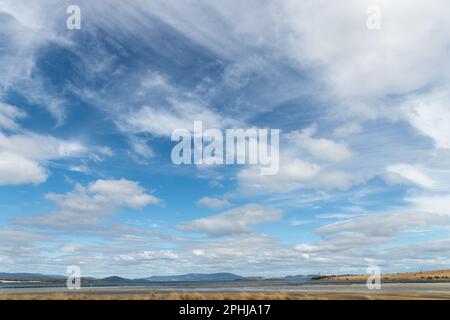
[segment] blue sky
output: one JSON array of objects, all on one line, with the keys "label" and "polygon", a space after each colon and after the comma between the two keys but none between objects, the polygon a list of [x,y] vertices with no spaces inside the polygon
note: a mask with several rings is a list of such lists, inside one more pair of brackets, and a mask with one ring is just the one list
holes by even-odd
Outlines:
[{"label": "blue sky", "polygon": [[[69,265],[79,265],[84,275],[101,276],[114,274],[131,277],[196,272],[233,272],[244,275],[272,275],[363,272],[371,264],[379,265],[384,272],[445,268],[449,266],[450,186],[450,147],[449,28],[445,1],[343,1],[338,4],[315,0],[251,1],[134,1],[132,5],[113,0],[98,2],[76,1],[81,10],[81,30],[68,30],[66,8],[73,2],[45,0],[32,2],[0,0],[0,271],[63,274]],[[171,160],[171,131],[181,128],[192,129],[194,121],[201,120],[206,128],[280,128],[280,171],[274,176],[262,176],[257,165],[174,165]],[[366,27],[368,4],[380,7],[380,30]]]}]

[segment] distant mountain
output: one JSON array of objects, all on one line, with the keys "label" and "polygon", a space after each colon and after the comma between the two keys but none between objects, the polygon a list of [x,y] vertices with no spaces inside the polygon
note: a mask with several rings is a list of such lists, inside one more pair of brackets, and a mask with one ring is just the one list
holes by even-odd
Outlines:
[{"label": "distant mountain", "polygon": [[247,277],[243,278],[243,280],[252,281],[287,281],[304,282],[308,281],[317,276],[318,275],[287,275],[289,276],[281,277],[265,277],[259,276]]},{"label": "distant mountain", "polygon": [[131,285],[144,284],[149,282],[148,280],[144,279],[129,279],[116,276],[105,277],[107,278],[97,279],[92,279],[89,283],[96,285]]},{"label": "distant mountain", "polygon": [[210,281],[214,282],[225,281],[229,281],[244,280],[245,277],[230,273],[223,273],[201,274],[189,274],[182,275],[166,276],[152,276],[145,279],[152,282],[186,282]]},{"label": "distant mountain", "polygon": [[290,276],[286,276],[281,280],[290,281],[308,281],[317,276],[315,275],[288,275]]},{"label": "distant mountain", "polygon": [[109,276],[111,277],[107,277],[102,279],[97,279],[97,281],[102,281],[119,282],[127,282],[132,281],[132,280],[124,278],[117,276]]},{"label": "distant mountain", "polygon": [[[153,276],[143,279],[129,279],[117,276],[112,276],[99,279],[100,278],[82,277],[82,284],[100,286],[111,286],[115,285],[119,286],[136,285],[145,285],[151,282],[220,282],[243,281],[268,281],[272,280],[289,281],[295,281],[300,282],[312,280],[315,275],[297,275],[282,277],[261,277],[257,276],[253,277],[245,277],[231,273],[218,273],[204,274],[190,273],[190,274],[167,276]],[[36,273],[0,273],[0,280],[34,281],[38,281],[48,283],[62,283],[66,280],[66,276],[54,275],[47,275]]]},{"label": "distant mountain", "polygon": [[54,275],[47,275],[36,273],[0,273],[0,279],[5,280],[49,280],[62,279],[66,278],[64,276]]}]

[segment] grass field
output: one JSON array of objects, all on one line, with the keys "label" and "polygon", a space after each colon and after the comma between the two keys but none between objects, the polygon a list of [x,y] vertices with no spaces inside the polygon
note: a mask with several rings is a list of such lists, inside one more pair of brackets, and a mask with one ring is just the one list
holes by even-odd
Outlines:
[{"label": "grass field", "polygon": [[[422,271],[416,272],[401,273],[389,274],[381,275],[381,280],[384,281],[436,281],[440,282],[445,281],[450,281],[450,268],[445,270]],[[346,275],[326,276],[318,277],[317,280],[338,281],[361,281],[363,282],[367,280],[368,274],[364,275]]]}]

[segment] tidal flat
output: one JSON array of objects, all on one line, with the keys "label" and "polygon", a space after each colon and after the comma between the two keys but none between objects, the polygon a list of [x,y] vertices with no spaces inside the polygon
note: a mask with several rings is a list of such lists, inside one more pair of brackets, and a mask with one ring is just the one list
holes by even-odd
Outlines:
[{"label": "tidal flat", "polygon": [[412,299],[416,300],[435,299],[450,299],[450,283],[443,283],[385,283],[380,290],[369,290],[365,284],[358,283],[342,284],[331,283],[309,284],[260,285],[254,286],[236,286],[212,283],[185,285],[142,286],[124,287],[89,287],[78,290],[69,290],[63,287],[27,288],[0,288],[0,300],[322,300],[401,300]]}]

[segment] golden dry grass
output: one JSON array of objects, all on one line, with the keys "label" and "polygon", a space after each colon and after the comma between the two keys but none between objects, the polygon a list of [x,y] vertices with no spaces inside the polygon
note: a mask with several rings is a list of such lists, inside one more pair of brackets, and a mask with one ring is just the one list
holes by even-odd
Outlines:
[{"label": "golden dry grass", "polygon": [[395,293],[371,292],[363,292],[359,293],[355,292],[294,292],[290,293],[278,292],[242,292],[238,293],[228,292],[201,293],[197,292],[180,292],[158,293],[151,292],[147,293],[125,294],[113,294],[89,293],[85,294],[77,293],[26,295],[11,294],[5,295],[0,295],[0,300],[398,300],[415,299],[413,300],[443,299],[450,300],[450,294],[407,293],[409,292]]},{"label": "golden dry grass", "polygon": [[[450,281],[450,268],[445,270],[439,270],[419,272],[398,273],[394,274],[388,274],[382,275],[381,281],[445,281]],[[366,281],[368,276],[369,275],[340,275],[336,276],[325,276],[320,278],[320,280],[339,281]]]}]

